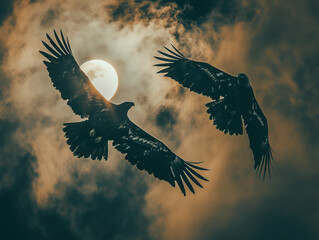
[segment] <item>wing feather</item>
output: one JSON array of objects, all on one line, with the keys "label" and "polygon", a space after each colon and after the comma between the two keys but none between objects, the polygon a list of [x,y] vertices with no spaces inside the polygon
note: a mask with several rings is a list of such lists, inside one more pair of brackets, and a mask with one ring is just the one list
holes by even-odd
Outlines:
[{"label": "wing feather", "polygon": [[52,48],[46,43],[43,41],[42,42],[47,49],[57,58],[61,56],[57,51]]},{"label": "wing feather", "polygon": [[185,60],[185,57],[180,55],[176,53],[164,46],[165,49],[171,53],[179,58],[179,59],[183,59],[184,58]]},{"label": "wing feather", "polygon": [[63,42],[62,46],[64,46],[66,50],[67,53],[70,54],[71,54],[70,50],[65,40],[62,30],[60,30],[60,34]]},{"label": "wing feather", "polygon": [[214,67],[207,63],[194,61],[187,58],[176,48],[172,44],[173,50],[171,50],[166,47],[164,47],[168,52],[157,51],[165,57],[154,56],[163,63],[154,64],[154,66],[165,67],[156,73],[165,73],[164,77],[169,77],[177,81],[183,86],[188,88],[192,91],[210,97],[214,100],[219,99],[222,95],[224,98],[227,94],[228,87],[227,87],[230,83],[234,84],[237,80],[237,78],[222,71]]},{"label": "wing feather", "polygon": [[253,153],[255,162],[254,168],[256,169],[257,174],[261,177],[265,178],[267,171],[270,178],[270,172],[273,160],[274,161],[272,153],[272,149],[269,142],[268,131],[268,127],[267,120],[254,96],[253,95],[252,107],[251,111],[249,111],[243,115],[244,123],[246,127],[246,131],[248,135],[250,143],[250,147]]},{"label": "wing feather", "polygon": [[194,178],[194,177],[187,169],[186,167],[184,171],[188,177],[198,186],[202,188],[204,187],[198,182],[196,178]]},{"label": "wing feather", "polygon": [[[69,54],[65,47],[60,40],[60,39],[57,34],[55,30],[54,31],[55,38],[57,42],[60,47],[60,48],[63,52],[65,55]],[[62,39],[62,34],[61,37]]]},{"label": "wing feather", "polygon": [[68,37],[67,38],[67,43],[70,53],[73,54],[72,51],[72,49],[71,49]]},{"label": "wing feather", "polygon": [[56,44],[48,34],[46,34],[47,37],[50,43],[54,48],[55,49],[61,54],[59,55],[63,55],[64,53],[62,51]]},{"label": "wing feather", "polygon": [[163,52],[159,50],[158,51],[159,53],[167,57],[172,58],[177,60],[182,59],[178,56],[170,55],[170,54]]},{"label": "wing feather", "polygon": [[180,189],[185,196],[186,194],[185,188],[183,182],[181,178],[181,172],[178,168],[174,162],[172,165],[172,166],[174,170],[175,174],[175,180],[178,184]]},{"label": "wing feather", "polygon": [[121,127],[121,135],[117,137],[113,140],[113,144],[117,150],[126,155],[125,157],[132,165],[136,165],[139,169],[147,171],[149,174],[153,174],[156,178],[167,181],[173,186],[175,186],[175,181],[183,194],[186,195],[186,191],[185,187],[186,185],[191,192],[195,193],[193,186],[191,185],[191,181],[202,188],[202,186],[196,178],[206,181],[209,181],[194,170],[195,169],[202,171],[207,169],[196,166],[192,163],[183,160],[175,154],[165,145],[160,141],[144,131],[128,119],[127,119]]},{"label": "wing feather", "polygon": [[172,43],[171,45],[174,49],[182,58],[186,58],[179,50],[178,51]]},{"label": "wing feather", "polygon": [[42,41],[49,53],[41,51],[39,52],[49,61],[44,61],[54,86],[58,90],[59,90],[63,99],[68,101],[68,103],[74,112],[82,117],[87,117],[99,111],[113,106],[113,104],[106,100],[93,85],[88,77],[80,68],[73,56],[68,38],[66,40],[61,30],[60,33],[61,37],[60,38],[54,29],[54,34],[56,42],[47,34],[46,35],[51,46],[45,42]]}]

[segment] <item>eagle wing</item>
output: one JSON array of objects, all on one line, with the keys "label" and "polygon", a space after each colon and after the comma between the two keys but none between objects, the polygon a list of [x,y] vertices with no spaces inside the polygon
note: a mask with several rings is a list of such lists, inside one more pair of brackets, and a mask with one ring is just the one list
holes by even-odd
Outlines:
[{"label": "eagle wing", "polygon": [[155,56],[155,58],[159,60],[165,62],[153,66],[164,67],[164,68],[156,73],[165,73],[164,76],[169,77],[179,82],[182,86],[186,87],[195,92],[202,95],[210,97],[214,100],[220,99],[220,96],[226,96],[228,91],[229,86],[237,84],[237,78],[218,69],[214,67],[207,63],[194,61],[187,58],[182,54],[172,45],[174,50],[171,50],[165,47],[164,47],[168,52],[157,51],[165,57],[159,57]]},{"label": "eagle wing", "polygon": [[46,66],[52,81],[55,88],[60,91],[62,99],[67,100],[68,105],[72,108],[73,112],[83,117],[87,117],[100,111],[103,109],[109,108],[113,106],[113,104],[105,99],[93,85],[87,75],[81,70],[72,53],[68,39],[65,39],[61,30],[61,38],[59,38],[55,30],[54,31],[56,42],[47,34],[46,35],[51,45],[47,44],[46,42],[42,41],[44,45],[50,53],[48,53],[41,51],[39,52],[48,60],[43,61]]},{"label": "eagle wing", "polygon": [[188,187],[191,192],[195,193],[194,189],[191,183],[191,181],[200,187],[203,187],[196,178],[206,181],[209,181],[194,170],[208,170],[195,165],[199,163],[194,163],[185,161],[172,152],[169,148],[160,141],[147,133],[128,119],[119,128],[120,133],[117,138],[113,139],[113,144],[117,150],[126,155],[125,157],[132,165],[136,165],[141,170],[146,170],[149,174],[153,174],[156,178],[167,181],[175,188],[175,180],[183,194],[186,195],[184,184]]},{"label": "eagle wing", "polygon": [[253,153],[254,157],[255,163],[254,167],[259,175],[260,177],[262,174],[264,179],[267,172],[268,172],[270,178],[270,168],[271,170],[273,160],[272,149],[269,143],[268,130],[267,120],[254,96],[253,97],[251,110],[244,114],[243,115],[244,123],[246,127],[246,131],[248,135],[250,143],[250,147]]}]

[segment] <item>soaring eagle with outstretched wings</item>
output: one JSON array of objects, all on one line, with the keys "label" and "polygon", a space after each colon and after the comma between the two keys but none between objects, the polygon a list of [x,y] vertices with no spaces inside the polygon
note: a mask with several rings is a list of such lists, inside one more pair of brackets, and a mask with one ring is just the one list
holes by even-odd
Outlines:
[{"label": "soaring eagle with outstretched wings", "polygon": [[175,188],[175,181],[184,195],[186,195],[184,184],[189,188],[191,192],[195,193],[191,181],[200,187],[202,186],[197,179],[208,181],[195,170],[208,170],[195,165],[199,163],[185,161],[170,150],[166,145],[143,130],[132,122],[127,115],[128,111],[135,104],[132,102],[125,102],[118,105],[106,100],[93,85],[87,75],[81,70],[72,53],[68,38],[64,38],[62,31],[60,38],[54,30],[55,41],[47,34],[51,46],[45,42],[42,42],[50,53],[40,51],[40,53],[48,59],[44,61],[54,86],[61,93],[61,97],[65,100],[72,109],[74,113],[87,119],[81,122],[64,123],[63,130],[67,139],[67,143],[75,156],[101,160],[103,158],[107,161],[108,153],[108,141],[113,141],[113,146],[119,151],[124,154],[126,159],[133,165],[136,165],[138,169],[147,171],[148,173],[161,180],[165,180]]},{"label": "soaring eagle with outstretched wings", "polygon": [[157,73],[165,73],[164,76],[169,77],[175,80],[185,87],[197,93],[211,98],[213,101],[206,104],[211,119],[216,128],[227,134],[234,135],[243,134],[243,127],[242,118],[248,135],[250,143],[250,147],[253,153],[255,162],[254,167],[259,174],[265,177],[267,170],[270,177],[270,170],[273,159],[272,153],[272,149],[269,143],[267,120],[262,111],[255,97],[248,78],[245,74],[241,73],[236,77],[229,74],[214,67],[207,63],[195,61],[188,59],[172,45],[173,50],[164,47],[168,52],[157,51],[163,56],[154,58],[164,62],[154,65],[160,67],[164,67]]}]

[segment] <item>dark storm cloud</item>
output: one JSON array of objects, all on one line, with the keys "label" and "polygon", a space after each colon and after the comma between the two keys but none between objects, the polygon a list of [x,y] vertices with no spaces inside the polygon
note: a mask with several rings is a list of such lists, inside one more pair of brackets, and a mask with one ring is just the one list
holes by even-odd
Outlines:
[{"label": "dark storm cloud", "polygon": [[[4,93],[6,87],[7,88],[9,81],[4,74],[1,67],[0,68],[0,78],[2,85],[1,83],[0,90],[0,99],[1,101],[4,97]],[[2,44],[0,40],[0,66],[2,66],[3,60],[5,56],[6,50],[4,46]]]},{"label": "dark storm cloud", "polygon": [[[199,239],[224,239],[229,240],[234,238],[251,240],[255,239],[259,239],[263,240],[270,239],[278,240],[283,239],[306,239],[313,240],[318,239],[319,233],[317,229],[318,215],[319,208],[317,203],[319,199],[318,191],[314,191],[316,183],[319,179],[318,175],[309,174],[304,168],[296,173],[295,166],[286,163],[284,167],[281,162],[281,166],[276,169],[274,177],[271,181],[259,183],[261,191],[256,190],[255,194],[251,195],[245,199],[238,200],[231,206],[227,204],[227,199],[213,214],[221,217],[219,218],[213,216],[201,226],[202,228],[199,232]],[[243,180],[241,175],[237,180],[240,184],[235,184],[234,188],[241,188],[243,191],[248,185]],[[226,187],[222,192],[232,192],[234,189]],[[228,179],[233,181],[236,179]]]},{"label": "dark storm cloud", "polygon": [[172,18],[170,23],[168,25],[173,23],[175,21],[188,25],[193,23],[198,24],[205,22],[211,13],[216,13],[218,16],[214,19],[216,26],[223,24],[232,24],[236,21],[249,21],[254,17],[256,9],[259,7],[258,4],[244,4],[240,1],[229,1],[215,0],[211,1],[201,0],[179,0],[175,1],[161,0],[157,1],[153,0],[148,1],[134,0],[127,1],[122,0],[105,6],[111,21],[119,21],[123,23],[133,23],[139,21],[144,22],[144,24],[148,24],[156,19],[164,18],[168,16]]},{"label": "dark storm cloud", "polygon": [[13,10],[13,7],[15,0],[4,0],[0,1],[0,27],[5,19],[6,20],[7,17],[10,16]]},{"label": "dark storm cloud", "polygon": [[209,34],[213,29],[217,31],[223,26],[228,25],[232,25],[239,22],[245,22],[250,21],[255,17],[256,13],[261,10],[261,5],[253,1],[232,1],[215,0],[211,1],[201,0],[180,0],[176,1],[160,0],[151,0],[147,1],[133,0],[128,1],[120,0],[115,2],[106,4],[105,7],[107,14],[107,18],[109,22],[116,22],[121,28],[129,25],[142,24],[147,26],[152,23],[160,25],[168,29],[171,33],[181,45],[190,41],[184,39],[190,36],[183,36],[185,32],[198,31],[197,27],[205,25],[208,29],[203,28],[203,31],[207,31],[210,44],[213,44],[212,38]]},{"label": "dark storm cloud", "polygon": [[[309,185],[309,181],[319,181],[318,177],[310,179],[289,179],[293,182],[300,181],[296,185],[294,189],[277,190],[286,192],[283,194],[278,194],[277,196],[263,195],[264,199],[257,198],[252,198],[248,200],[236,202],[232,207],[226,206],[220,207],[226,219],[227,224],[223,221],[208,221],[203,225],[203,229],[198,236],[199,239],[221,239],[230,240],[235,238],[251,240],[255,239],[266,240],[271,239],[275,240],[288,239],[304,239],[313,240],[318,239],[318,233],[316,223],[318,220],[318,196],[312,195],[313,186]],[[233,218],[229,216],[237,216],[237,218]],[[294,196],[293,200],[290,196]]]},{"label": "dark storm cloud", "polygon": [[138,170],[126,164],[119,176],[108,176],[102,172],[95,173],[95,183],[98,189],[89,194],[80,190],[92,182],[92,173],[84,174],[74,173],[73,180],[76,187],[67,186],[63,183],[58,183],[57,188],[64,193],[62,199],[52,196],[51,203],[54,207],[52,210],[59,212],[72,222],[72,226],[76,233],[83,239],[145,239],[149,238],[148,229],[150,221],[143,213],[143,207],[145,204],[144,195],[147,191],[147,187],[143,178],[139,175]]},{"label": "dark storm cloud", "polygon": [[216,17],[214,19],[214,23],[215,27],[217,27],[226,24],[234,24],[235,22],[246,21],[250,21],[254,17],[256,9],[260,6],[256,3],[244,4],[244,2],[231,0],[231,1],[214,0],[212,1],[198,0],[200,1],[192,0],[187,1],[175,1],[182,10],[181,14],[178,17],[188,24],[193,23],[198,23],[196,24],[204,23],[208,19],[210,15],[216,13]]},{"label": "dark storm cloud", "polygon": [[164,131],[168,132],[172,131],[175,124],[176,124],[177,118],[177,114],[176,110],[172,107],[166,106],[161,106],[159,109],[157,114],[155,120],[156,125],[160,127],[162,131]]},{"label": "dark storm cloud", "polygon": [[108,4],[106,4],[105,9],[109,18],[109,21],[112,22],[114,21],[120,23],[123,28],[127,24],[142,23],[148,25],[152,21],[159,19],[164,19],[168,20],[166,23],[166,27],[168,27],[173,23],[175,19],[167,19],[168,17],[172,17],[177,14],[178,10],[176,4],[170,3],[163,4],[161,1],[142,1],[130,0],[128,1],[122,0]]},{"label": "dark storm cloud", "polygon": [[[16,120],[9,119],[11,120],[0,119],[0,151],[1,155],[0,172],[1,179],[0,184],[0,211],[3,213],[0,221],[1,229],[1,237],[5,239],[45,239],[39,225],[34,225],[37,207],[31,195],[32,189],[32,181],[38,176],[35,172],[36,166],[36,158],[29,152],[26,149],[19,147],[14,138],[14,134],[20,123]],[[56,225],[60,231],[55,234],[57,235],[64,236],[70,236],[62,219],[55,212],[54,216],[54,220],[48,227],[53,229]],[[50,217],[43,220],[49,221]],[[46,239],[54,239],[48,236]]]}]

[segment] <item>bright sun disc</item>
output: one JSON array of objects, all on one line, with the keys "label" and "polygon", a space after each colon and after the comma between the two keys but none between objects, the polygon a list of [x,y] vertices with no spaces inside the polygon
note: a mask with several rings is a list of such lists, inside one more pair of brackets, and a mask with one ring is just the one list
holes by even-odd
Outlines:
[{"label": "bright sun disc", "polygon": [[101,60],[91,60],[82,64],[80,67],[89,78],[97,90],[108,100],[109,100],[113,97],[117,90],[118,86],[118,77],[116,72],[112,65],[105,61]]}]

